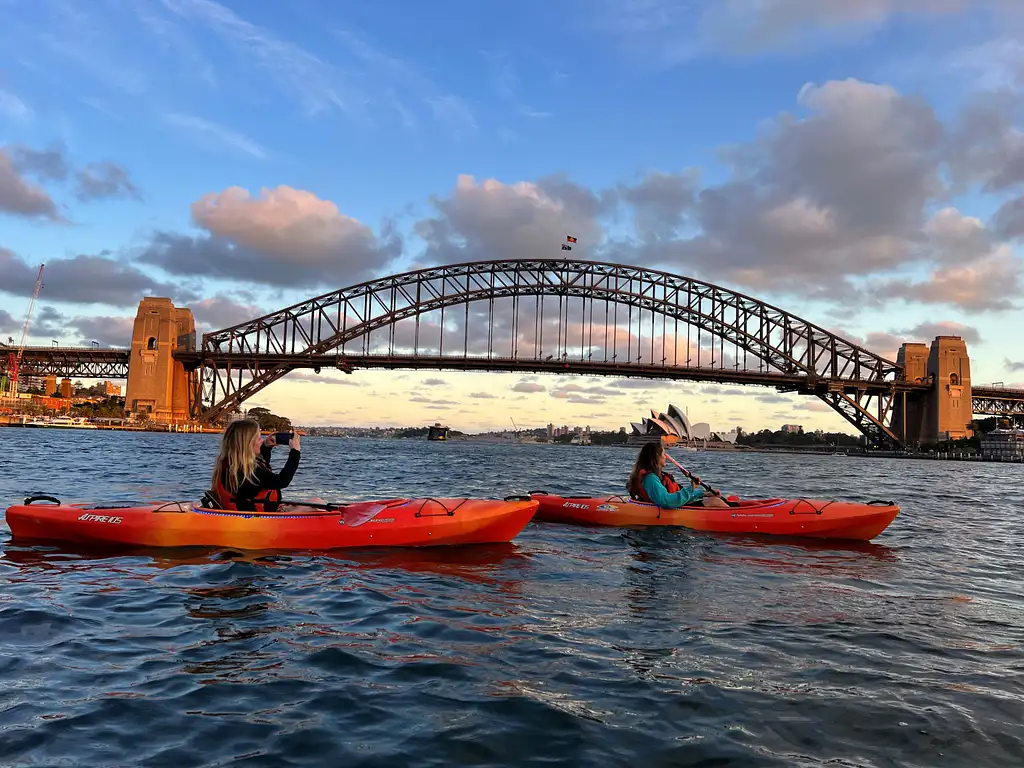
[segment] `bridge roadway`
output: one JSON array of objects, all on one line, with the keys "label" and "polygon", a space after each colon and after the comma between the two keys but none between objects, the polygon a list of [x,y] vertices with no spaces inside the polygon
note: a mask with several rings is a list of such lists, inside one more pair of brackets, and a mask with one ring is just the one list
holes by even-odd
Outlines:
[{"label": "bridge roadway", "polygon": [[[647,364],[614,363],[574,360],[492,357],[418,355],[273,355],[257,357],[247,354],[220,353],[206,358],[198,351],[177,351],[173,355],[189,369],[196,369],[203,363],[216,365],[218,369],[266,370],[285,365],[290,369],[339,370],[349,373],[359,369],[499,371],[631,377],[765,386],[808,394],[833,386],[849,392],[864,387],[868,392],[896,385],[897,391],[926,391],[930,385],[907,382],[864,382],[822,379],[812,384],[805,375],[701,367],[659,366]],[[53,375],[69,378],[126,379],[131,353],[126,349],[86,347],[25,347],[22,358],[21,376]],[[1024,390],[999,387],[972,386],[973,412],[978,415],[1024,414]],[[0,353],[0,372],[7,370],[7,355]]]}]

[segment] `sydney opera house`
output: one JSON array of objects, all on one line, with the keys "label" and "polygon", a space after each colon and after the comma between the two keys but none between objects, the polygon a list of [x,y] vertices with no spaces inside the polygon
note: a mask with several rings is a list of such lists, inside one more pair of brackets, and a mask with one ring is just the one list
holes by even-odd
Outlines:
[{"label": "sydney opera house", "polygon": [[717,440],[734,443],[738,437],[735,429],[727,433],[713,433],[708,423],[691,424],[686,414],[670,403],[666,412],[658,413],[651,409],[651,418],[643,418],[640,423],[631,422],[632,432],[629,437],[629,442],[636,444],[660,440],[669,445],[681,442],[691,444],[698,441]]}]

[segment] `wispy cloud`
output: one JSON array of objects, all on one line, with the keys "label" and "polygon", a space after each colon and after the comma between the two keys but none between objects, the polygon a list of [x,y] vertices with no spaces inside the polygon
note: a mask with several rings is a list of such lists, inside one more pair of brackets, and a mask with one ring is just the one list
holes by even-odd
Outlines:
[{"label": "wispy cloud", "polygon": [[216,123],[196,116],[174,113],[164,114],[164,119],[172,125],[192,132],[202,138],[212,139],[221,145],[250,155],[260,159],[267,159],[267,152],[263,147],[253,140],[241,133],[230,129]]},{"label": "wispy cloud", "polygon": [[461,97],[448,93],[433,80],[412,64],[402,59],[385,53],[362,36],[349,29],[334,32],[336,37],[344,46],[348,53],[363,64],[368,92],[384,91],[393,108],[398,111],[406,127],[415,126],[415,118],[408,104],[429,103],[435,118],[457,133],[463,133],[476,130],[476,122],[472,109]]},{"label": "wispy cloud", "polygon": [[[68,0],[34,0],[31,13],[9,14],[0,23],[0,45],[14,58],[64,86],[76,88],[82,102],[113,119],[132,118],[132,112],[189,113],[196,109],[184,106],[213,98],[227,107],[238,100],[263,107],[269,102],[283,100],[298,106],[298,113],[311,119],[338,115],[368,126],[375,114],[398,114],[400,123],[411,129],[433,120],[458,137],[476,130],[476,119],[470,104],[426,75],[418,65],[389,53],[366,37],[350,29],[332,30],[333,11],[318,7],[303,23],[329,36],[325,44],[309,42],[310,35],[291,39],[273,19],[259,25],[250,20],[251,4],[225,4],[214,0],[91,0],[87,4]],[[0,82],[0,117],[26,113],[29,108]],[[302,15],[301,8],[270,8],[271,13],[282,20],[293,12]]]},{"label": "wispy cloud", "polygon": [[202,24],[262,67],[270,78],[287,90],[299,97],[309,115],[315,115],[332,108],[351,113],[363,99],[352,93],[351,86],[339,70],[298,45],[277,37],[272,33],[247,21],[228,8],[212,0],[163,0],[164,6],[180,16]]},{"label": "wispy cloud", "polygon": [[493,78],[495,90],[500,98],[507,103],[520,115],[531,118],[544,118],[551,117],[551,113],[533,108],[524,102],[520,95],[521,83],[514,67],[505,54],[499,53],[484,52],[484,56],[492,61],[495,70]]},{"label": "wispy cloud", "polygon": [[645,60],[664,66],[670,66],[700,55],[750,55],[783,51],[789,52],[863,40],[880,30],[897,14],[922,17],[948,16],[970,10],[1018,14],[1020,3],[1014,0],[947,0],[710,0],[596,0],[587,6],[587,16],[584,23],[616,38],[629,50]]},{"label": "wispy cloud", "polygon": [[435,118],[449,128],[457,138],[477,129],[477,125],[472,113],[464,102],[457,97],[448,95],[427,99]]},{"label": "wispy cloud", "polygon": [[15,93],[0,86],[0,116],[17,121],[24,121],[32,118],[33,112],[24,101],[19,98]]}]

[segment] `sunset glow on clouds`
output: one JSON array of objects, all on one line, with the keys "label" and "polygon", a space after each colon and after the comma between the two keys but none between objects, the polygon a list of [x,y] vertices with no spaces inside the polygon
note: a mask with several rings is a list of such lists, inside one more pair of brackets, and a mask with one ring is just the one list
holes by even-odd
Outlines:
[{"label": "sunset glow on clouds", "polygon": [[[356,282],[425,266],[476,260],[559,257],[566,233],[579,238],[571,256],[648,267],[703,279],[769,302],[890,357],[902,342],[952,332],[968,340],[975,382],[1024,382],[1021,239],[1024,235],[1023,67],[1018,62],[1024,16],[1018,3],[917,0],[705,2],[607,0],[558,4],[493,3],[471,12],[453,3],[410,5],[397,19],[380,8],[297,2],[286,11],[273,4],[199,0],[72,3],[16,0],[0,5],[0,45],[8,54],[0,82],[0,335],[20,332],[39,262],[46,261],[46,280],[33,323],[32,341],[127,345],[136,306],[143,295],[168,296],[193,310],[201,333],[212,331]],[[440,420],[462,430],[567,424],[616,429],[672,402],[719,429],[777,427],[786,422],[850,431],[845,421],[821,402],[758,387],[587,377],[450,372],[359,371],[353,374],[294,372],[253,399],[301,424],[421,424]],[[487,344],[486,315],[473,311],[470,343]],[[665,347],[684,357],[688,340],[667,337]],[[496,315],[495,333],[512,333]],[[633,343],[621,326],[615,342]]]}]

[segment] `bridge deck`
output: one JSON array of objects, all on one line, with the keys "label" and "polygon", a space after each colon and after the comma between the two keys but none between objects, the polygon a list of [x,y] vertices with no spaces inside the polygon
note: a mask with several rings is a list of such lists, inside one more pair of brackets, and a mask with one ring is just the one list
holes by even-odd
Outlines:
[{"label": "bridge deck", "polygon": [[[591,375],[712,382],[723,384],[757,385],[810,394],[828,385],[828,380],[822,378],[813,387],[807,376],[723,368],[667,366],[567,359],[544,359],[476,356],[398,355],[270,355],[255,357],[251,355],[222,353],[206,356],[196,351],[178,351],[173,356],[191,370],[205,365],[223,369],[253,369],[262,371],[285,365],[291,370],[320,368],[328,370],[387,369],[535,372],[557,374]],[[85,347],[26,347],[23,352],[21,374],[31,376],[54,375],[72,378],[127,378],[131,351],[125,349]],[[1000,387],[973,386],[972,390],[973,412],[980,415],[1024,414],[1024,390]],[[833,384],[847,391],[863,386],[870,390],[890,387],[893,382],[858,382],[838,381]],[[928,390],[928,385],[897,381],[896,388],[908,392]],[[7,355],[0,355],[0,371],[6,371]]]}]

